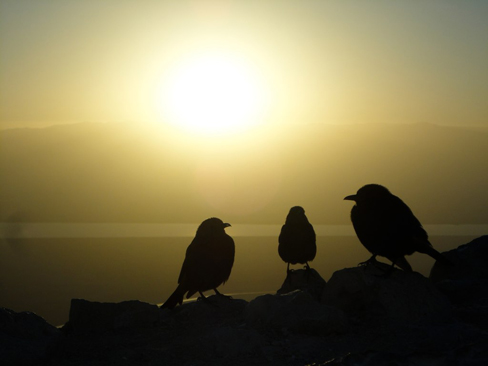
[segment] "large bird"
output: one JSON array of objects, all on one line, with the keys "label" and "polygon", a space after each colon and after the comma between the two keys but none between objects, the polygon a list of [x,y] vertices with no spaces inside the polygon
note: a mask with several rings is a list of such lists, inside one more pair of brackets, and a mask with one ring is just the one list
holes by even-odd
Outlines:
[{"label": "large bird", "polygon": [[287,263],[287,273],[290,271],[289,266],[292,264],[305,264],[307,269],[310,269],[308,262],[313,260],[316,255],[316,236],[313,227],[309,222],[306,216],[303,208],[299,206],[296,206],[291,208],[286,218],[285,224],[282,227],[279,237],[279,241],[278,252],[282,260]]},{"label": "large bird", "polygon": [[204,298],[203,292],[213,289],[217,295],[221,295],[217,288],[228,280],[233,266],[235,253],[235,247],[234,240],[223,230],[231,225],[217,218],[209,218],[201,223],[197,230],[195,237],[187,249],[185,257],[178,280],[178,286],[172,294],[161,307],[172,309],[178,304],[182,304],[184,295],[189,298],[197,292]]},{"label": "large bird", "polygon": [[410,255],[416,252],[424,253],[441,262],[448,263],[441,253],[435,250],[429,241],[427,233],[407,205],[398,197],[390,193],[388,189],[383,186],[375,184],[368,184],[359,189],[356,194],[347,196],[343,200],[351,200],[356,202],[351,211],[351,220],[356,233],[360,241],[368,251],[372,253],[372,257],[364,263],[368,263],[374,261],[377,255],[385,257],[392,262],[392,269],[395,264],[406,271],[413,271],[410,265],[405,258],[405,255]]}]

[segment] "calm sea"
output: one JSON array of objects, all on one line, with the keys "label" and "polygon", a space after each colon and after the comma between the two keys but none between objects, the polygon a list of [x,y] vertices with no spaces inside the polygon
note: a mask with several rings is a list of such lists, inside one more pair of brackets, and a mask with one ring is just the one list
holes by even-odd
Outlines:
[{"label": "calm sea", "polygon": [[[0,227],[4,234],[0,242],[0,305],[17,311],[31,311],[43,316],[50,324],[60,325],[68,320],[70,302],[71,298],[82,298],[93,301],[116,302],[135,299],[155,304],[162,303],[176,287],[179,273],[186,249],[199,224],[43,224],[36,223],[10,224],[3,223]],[[277,239],[282,225],[234,225],[226,230],[236,241],[236,258],[230,280],[220,288],[221,292],[249,300],[260,294],[276,292],[285,279],[286,265],[279,257],[277,251]],[[358,241],[351,225],[314,225],[317,235],[318,254],[311,264],[327,281],[336,270],[354,266],[369,258],[369,254]],[[480,236],[488,234],[488,225],[425,225],[434,247],[441,252],[453,249]],[[427,276],[434,261],[426,255],[415,254],[407,258],[415,270]]]}]

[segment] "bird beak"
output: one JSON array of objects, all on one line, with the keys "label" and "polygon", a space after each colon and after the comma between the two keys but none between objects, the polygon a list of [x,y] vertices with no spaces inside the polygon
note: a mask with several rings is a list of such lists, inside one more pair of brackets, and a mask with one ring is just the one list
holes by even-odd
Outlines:
[{"label": "bird beak", "polygon": [[225,223],[223,224],[224,228],[229,227],[231,227],[231,224],[227,223]]},{"label": "bird beak", "polygon": [[346,196],[344,199],[344,200],[348,200],[355,201],[356,199],[356,195],[348,195],[350,196]]}]

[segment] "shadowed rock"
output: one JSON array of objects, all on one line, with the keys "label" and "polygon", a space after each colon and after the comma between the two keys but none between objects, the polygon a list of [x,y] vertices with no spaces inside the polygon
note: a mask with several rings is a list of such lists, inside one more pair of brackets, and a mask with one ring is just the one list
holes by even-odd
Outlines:
[{"label": "shadowed rock", "polygon": [[388,277],[384,276],[385,270],[391,267],[377,261],[376,265],[345,269],[335,272],[325,287],[322,299],[322,303],[339,308],[353,318],[366,320],[378,318],[386,318],[393,322],[407,323],[426,322],[444,319],[449,317],[451,306],[447,300],[428,279],[417,273],[410,273],[394,269]]},{"label": "shadowed rock", "polygon": [[213,360],[213,364],[220,360],[236,360],[259,351],[265,339],[255,330],[244,325],[244,313],[249,302],[241,299],[230,299],[217,295],[212,295],[203,300],[186,303],[172,310],[163,309],[163,325],[172,338],[169,352],[175,352],[174,364],[179,364],[185,360],[190,364],[194,363],[195,359],[204,360]]},{"label": "shadowed rock", "polygon": [[319,303],[307,292],[298,290],[284,295],[266,295],[258,297],[249,303],[246,314],[246,321],[256,326],[260,326],[277,330],[287,330],[303,334],[310,334],[319,335],[335,333],[344,333],[347,327],[347,320],[343,312],[337,309]]},{"label": "shadowed rock", "polygon": [[192,324],[192,328],[205,327],[211,324],[219,324],[230,319],[237,319],[241,318],[248,303],[247,301],[240,299],[230,299],[230,298],[217,295],[213,295],[208,297],[187,303],[184,303],[184,306],[178,307],[173,310],[167,309],[161,309],[163,322],[174,320]]},{"label": "shadowed rock", "polygon": [[326,282],[315,269],[312,268],[308,269],[293,270],[288,272],[286,278],[281,287],[277,292],[279,294],[286,294],[292,292],[296,290],[302,290],[308,293],[315,299],[319,301],[323,292]]},{"label": "shadowed rock", "polygon": [[456,315],[464,321],[488,330],[488,267],[486,264],[488,257],[488,236],[482,236],[472,241],[453,250],[444,253],[442,254],[455,265],[444,267],[441,263],[435,263],[430,274],[430,278],[441,292],[446,295],[456,308]]},{"label": "shadowed rock", "polygon": [[455,264],[447,267],[441,264],[436,262],[433,267],[430,274],[430,278],[442,292],[446,294],[453,303],[459,305],[479,305],[488,306],[488,267],[486,264],[488,257],[488,236],[483,236],[468,243],[450,251],[443,253],[443,255]]},{"label": "shadowed rock", "polygon": [[157,306],[135,300],[118,303],[113,303],[93,302],[81,299],[72,299],[69,317],[69,321],[65,326],[66,330],[97,332],[102,332],[126,328],[134,328],[150,326],[154,326],[160,319],[161,311]]},{"label": "shadowed rock", "polygon": [[440,263],[436,262],[433,267],[430,274],[430,279],[435,283],[445,280],[488,280],[488,268],[487,264],[488,254],[488,235],[485,235],[457,248],[447,252],[442,253],[446,258],[453,262],[454,266],[444,266]]},{"label": "shadowed rock", "polygon": [[42,317],[30,312],[22,312],[18,313],[6,308],[0,308],[0,363],[3,365],[25,365],[34,364],[36,361],[44,359],[48,354],[60,335],[60,331],[56,328],[45,321]]}]

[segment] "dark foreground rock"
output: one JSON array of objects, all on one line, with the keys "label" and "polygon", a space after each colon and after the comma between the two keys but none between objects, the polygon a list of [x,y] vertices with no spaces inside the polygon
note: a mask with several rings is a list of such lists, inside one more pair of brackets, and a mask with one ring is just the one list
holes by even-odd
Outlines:
[{"label": "dark foreground rock", "polygon": [[297,290],[285,295],[266,295],[258,297],[249,303],[246,314],[246,321],[254,326],[269,329],[273,329],[278,331],[285,330],[295,333],[301,334],[322,335],[344,333],[347,328],[347,319],[345,315],[341,310],[322,304],[315,300],[308,292]]},{"label": "dark foreground rock", "polygon": [[30,312],[25,312],[17,313],[8,309],[0,308],[0,363],[3,365],[32,365],[47,358],[61,333],[58,329],[46,322],[42,317]]},{"label": "dark foreground rock", "polygon": [[102,332],[126,328],[135,328],[153,326],[159,321],[160,312],[158,306],[138,301],[127,301],[119,303],[108,303],[92,302],[81,299],[72,299],[70,308],[69,321],[65,326],[66,330],[71,330],[79,332]]},{"label": "dark foreground rock", "polygon": [[430,279],[434,282],[436,286],[450,301],[454,307],[456,316],[466,322],[485,329],[488,327],[488,236],[482,236],[467,244],[461,246],[453,250],[443,253],[444,256],[451,261],[452,265],[446,266],[436,262],[433,267],[430,274]]},{"label": "dark foreground rock", "polygon": [[446,258],[454,264],[451,266],[445,266],[437,262],[434,265],[430,274],[430,279],[435,283],[447,280],[467,280],[471,281],[488,280],[488,234],[474,240],[469,243],[447,252],[442,253]]},{"label": "dark foreground rock", "polygon": [[[477,281],[483,286],[482,272],[471,271],[469,275],[452,275],[439,279],[435,286],[429,280],[416,273],[407,273],[397,270],[385,277],[382,265],[344,269],[335,273],[327,283],[317,277],[303,277],[301,271],[283,294],[263,295],[250,302],[229,299],[221,296],[211,296],[205,300],[186,303],[171,310],[136,301],[112,304],[73,300],[69,321],[61,332],[33,314],[19,315],[7,310],[0,312],[2,365],[115,365],[203,365],[324,365],[361,366],[458,365],[479,366],[488,364],[488,325],[479,320],[485,303],[474,296],[462,296],[463,287],[452,287],[446,292],[438,285],[455,281]],[[479,241],[448,257],[471,252],[480,257],[483,249]],[[306,289],[316,288],[314,284],[323,284],[323,292],[319,298]],[[22,320],[24,316],[31,318],[27,323]],[[456,268],[457,273],[464,273],[460,268]]]},{"label": "dark foreground rock", "polygon": [[311,268],[309,269],[291,270],[287,275],[281,287],[277,292],[279,294],[286,294],[297,290],[301,290],[306,292],[310,294],[314,299],[320,300],[324,289],[326,285],[326,282],[315,269]]},{"label": "dark foreground rock", "polygon": [[391,270],[391,266],[379,262],[375,262],[365,266],[340,270],[335,272],[328,283],[322,297],[322,303],[343,310],[353,319],[360,320],[377,320],[407,324],[423,322],[442,321],[449,317],[451,312],[451,305],[448,301],[427,278],[418,273],[412,272],[411,273],[396,269]]}]

